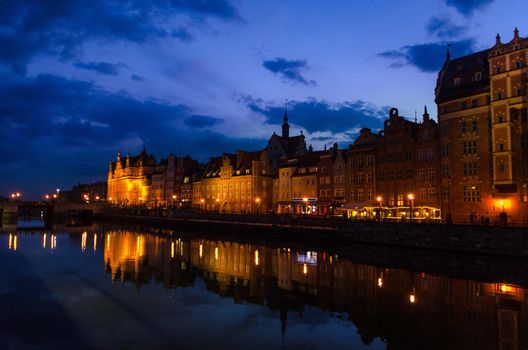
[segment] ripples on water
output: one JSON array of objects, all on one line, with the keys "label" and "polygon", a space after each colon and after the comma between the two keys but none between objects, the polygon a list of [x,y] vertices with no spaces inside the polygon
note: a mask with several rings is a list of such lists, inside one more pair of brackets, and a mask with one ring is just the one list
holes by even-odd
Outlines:
[{"label": "ripples on water", "polygon": [[84,230],[60,229],[42,232],[18,232],[5,228],[0,238],[0,348],[16,349],[23,348],[132,348],[305,349],[526,349],[527,345],[526,316],[527,293],[525,289],[513,284],[482,282],[356,263],[327,251],[301,251],[296,249],[200,238],[184,238],[171,231],[154,234],[93,226]]}]

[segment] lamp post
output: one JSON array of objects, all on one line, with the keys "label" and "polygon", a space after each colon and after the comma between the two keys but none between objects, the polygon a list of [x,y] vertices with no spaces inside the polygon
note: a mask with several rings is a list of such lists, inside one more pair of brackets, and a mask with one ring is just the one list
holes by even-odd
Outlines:
[{"label": "lamp post", "polygon": [[407,195],[410,203],[410,216],[409,214],[410,221],[412,224],[413,214],[414,195],[415,194],[411,193]]},{"label": "lamp post", "polygon": [[255,200],[255,201],[257,205],[257,214],[260,214],[260,201],[261,201],[260,197],[257,197]]},{"label": "lamp post", "polygon": [[378,203],[378,221],[381,221],[381,212],[382,198],[381,196],[377,196],[376,200]]}]

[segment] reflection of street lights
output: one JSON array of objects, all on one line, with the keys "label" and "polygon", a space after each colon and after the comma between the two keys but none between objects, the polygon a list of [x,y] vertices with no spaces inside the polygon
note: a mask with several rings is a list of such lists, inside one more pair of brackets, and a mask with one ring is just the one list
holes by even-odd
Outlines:
[{"label": "reflection of street lights", "polygon": [[257,197],[255,200],[255,201],[257,204],[257,214],[261,213],[260,212],[260,201],[261,201],[260,197]]},{"label": "reflection of street lights", "polygon": [[381,196],[377,196],[376,200],[378,203],[378,220],[381,221],[381,212],[382,198]]},{"label": "reflection of street lights", "polygon": [[412,222],[413,216],[413,206],[414,198],[415,198],[413,193],[409,193],[411,194],[408,194],[408,198],[410,202],[410,222]]}]

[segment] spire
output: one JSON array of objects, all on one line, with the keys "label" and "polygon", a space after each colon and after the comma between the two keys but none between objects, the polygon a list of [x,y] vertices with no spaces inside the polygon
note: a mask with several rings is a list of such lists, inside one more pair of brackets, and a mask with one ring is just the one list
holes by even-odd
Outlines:
[{"label": "spire", "polygon": [[423,121],[428,121],[429,119],[429,115],[426,104],[424,107]]},{"label": "spire", "polygon": [[289,138],[289,127],[288,120],[286,103],[285,102],[284,114],[282,128],[282,137],[285,138]]},{"label": "spire", "polygon": [[417,112],[415,109],[415,115],[414,122],[417,123]]},{"label": "spire", "polygon": [[117,156],[117,161],[119,162],[121,158],[121,154],[120,151],[118,151]]},{"label": "spire", "polygon": [[309,146],[309,152],[313,152],[313,148],[311,144]]},{"label": "spire", "polygon": [[519,31],[517,27],[515,27],[514,32],[514,40],[519,39]]},{"label": "spire", "polygon": [[496,39],[496,44],[494,45],[498,46],[502,44],[501,42],[501,38],[499,34],[497,32]]}]

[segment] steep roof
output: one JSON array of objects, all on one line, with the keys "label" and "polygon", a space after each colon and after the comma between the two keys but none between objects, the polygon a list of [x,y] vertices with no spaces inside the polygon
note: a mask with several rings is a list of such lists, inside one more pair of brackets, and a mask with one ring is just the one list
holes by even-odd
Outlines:
[{"label": "steep roof", "polygon": [[[438,76],[436,90],[436,102],[440,103],[450,99],[460,98],[476,94],[488,92],[490,79],[489,74],[489,63],[488,58],[490,50],[488,49],[465,56],[453,60],[447,59]],[[476,80],[474,74],[481,71],[481,80]],[[455,78],[460,78],[459,85],[455,86]]]}]

